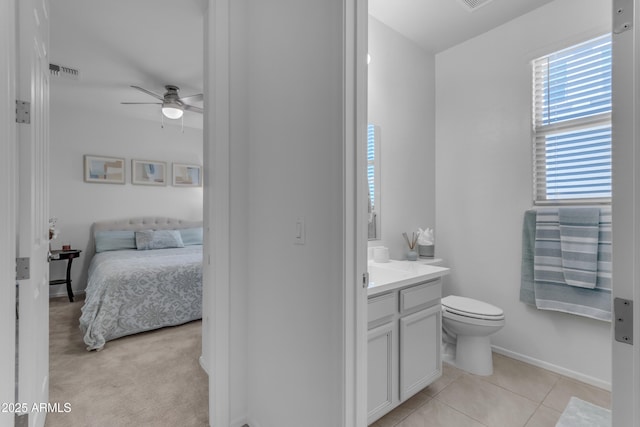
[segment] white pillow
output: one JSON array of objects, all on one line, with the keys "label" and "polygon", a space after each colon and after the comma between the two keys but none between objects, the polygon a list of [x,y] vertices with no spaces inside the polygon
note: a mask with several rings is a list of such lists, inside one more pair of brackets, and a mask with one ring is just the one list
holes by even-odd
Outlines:
[{"label": "white pillow", "polygon": [[145,230],[135,232],[136,244],[138,250],[162,249],[165,248],[183,248],[184,246],[179,230]]}]

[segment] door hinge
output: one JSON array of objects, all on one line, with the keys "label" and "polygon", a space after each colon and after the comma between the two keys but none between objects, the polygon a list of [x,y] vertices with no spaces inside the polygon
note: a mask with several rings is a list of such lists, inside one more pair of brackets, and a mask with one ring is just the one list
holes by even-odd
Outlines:
[{"label": "door hinge", "polygon": [[23,258],[16,258],[16,280],[24,280],[30,278],[30,258],[27,257]]},{"label": "door hinge", "polygon": [[25,101],[16,100],[16,122],[19,123],[30,124],[30,103]]},{"label": "door hinge", "polygon": [[364,289],[368,288],[369,284],[369,274],[370,273],[366,272],[364,273],[363,274],[363,282],[362,284]]},{"label": "door hinge", "polygon": [[628,344],[633,345],[633,301],[620,298],[614,298],[614,320],[615,318],[614,334],[616,341]]},{"label": "door hinge", "polygon": [[613,9],[613,34],[620,34],[629,30],[633,27],[634,7],[634,0],[614,0]]}]

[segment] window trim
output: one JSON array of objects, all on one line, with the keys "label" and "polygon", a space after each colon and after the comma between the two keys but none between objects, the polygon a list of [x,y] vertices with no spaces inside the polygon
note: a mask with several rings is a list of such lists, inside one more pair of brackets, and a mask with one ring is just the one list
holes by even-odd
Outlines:
[{"label": "window trim", "polygon": [[[611,205],[611,197],[587,198],[571,198],[547,199],[548,193],[542,188],[547,186],[541,182],[540,177],[545,174],[538,171],[546,166],[540,164],[539,159],[546,159],[544,153],[547,144],[541,144],[538,140],[547,136],[558,133],[576,131],[583,129],[604,126],[612,127],[612,118],[611,111],[549,124],[538,124],[540,112],[537,108],[538,101],[536,88],[540,84],[537,65],[538,62],[563,51],[573,49],[607,36],[611,37],[612,33],[604,33],[572,44],[539,57],[531,61],[532,73],[532,112],[531,116],[532,120],[531,134],[532,152],[532,202],[534,206],[585,205]],[[610,151],[613,149],[611,140]]]}]

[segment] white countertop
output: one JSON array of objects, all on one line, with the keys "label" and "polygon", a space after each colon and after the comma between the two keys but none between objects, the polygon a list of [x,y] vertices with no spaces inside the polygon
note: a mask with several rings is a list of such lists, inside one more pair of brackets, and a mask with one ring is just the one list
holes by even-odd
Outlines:
[{"label": "white countertop", "polygon": [[449,274],[449,268],[426,264],[419,261],[391,260],[385,263],[380,263],[373,261],[368,262],[369,281],[368,296],[378,295],[384,292],[419,283],[438,278],[445,275]]}]

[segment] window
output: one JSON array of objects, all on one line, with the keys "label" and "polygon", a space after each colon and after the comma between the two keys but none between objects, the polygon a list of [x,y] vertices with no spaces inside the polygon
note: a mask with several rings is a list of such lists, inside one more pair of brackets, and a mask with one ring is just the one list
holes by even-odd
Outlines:
[{"label": "window", "polygon": [[534,137],[534,203],[591,202],[611,202],[611,35],[609,34],[538,59],[533,62],[534,84],[534,115],[533,119]]},{"label": "window", "polygon": [[367,129],[367,167],[368,197],[369,205],[368,210],[369,214],[368,225],[368,236],[369,240],[373,240],[380,239],[380,146],[380,141],[379,137],[380,131],[379,127],[372,124],[368,124]]},{"label": "window", "polygon": [[375,193],[375,161],[376,157],[375,136],[375,126],[371,124],[368,124],[367,129],[367,176],[368,180],[369,196],[372,210],[376,206]]}]

